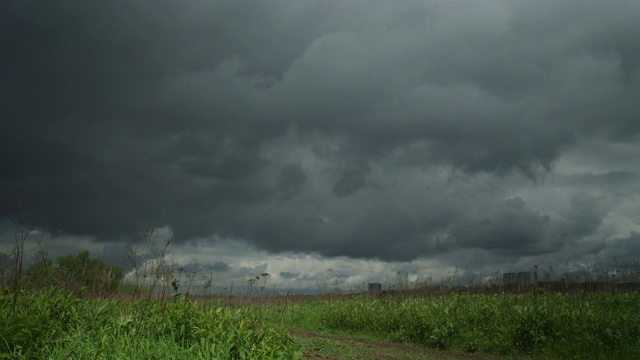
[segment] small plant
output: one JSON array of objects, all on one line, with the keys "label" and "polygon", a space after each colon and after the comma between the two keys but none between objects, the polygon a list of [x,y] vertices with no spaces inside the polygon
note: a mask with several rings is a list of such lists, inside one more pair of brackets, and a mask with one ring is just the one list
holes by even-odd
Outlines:
[{"label": "small plant", "polygon": [[[127,251],[127,259],[133,268],[135,288],[144,289],[147,300],[151,300],[154,295],[160,300],[164,300],[169,297],[170,285],[174,292],[174,298],[177,291],[173,285],[175,267],[166,261],[170,251],[171,241],[169,240],[161,246],[159,246],[154,227],[149,226],[141,232],[144,249],[143,253],[139,253],[138,247],[132,244],[128,244]],[[144,293],[140,292],[138,296],[142,297]]]},{"label": "small plant", "polygon": [[25,244],[27,240],[31,235],[35,227],[27,225],[27,222],[25,212],[25,196],[23,195],[20,200],[16,217],[12,219],[17,231],[14,238],[13,246],[9,252],[9,254],[11,265],[9,276],[9,288],[12,294],[12,304],[11,315],[15,314],[20,290],[20,285],[22,273],[25,248]]}]

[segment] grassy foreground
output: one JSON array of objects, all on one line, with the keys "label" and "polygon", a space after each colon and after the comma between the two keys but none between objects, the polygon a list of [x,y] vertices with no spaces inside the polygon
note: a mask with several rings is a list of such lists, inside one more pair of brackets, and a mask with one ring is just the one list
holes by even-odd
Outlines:
[{"label": "grassy foreground", "polygon": [[12,296],[6,292],[0,295],[0,317],[4,322],[0,328],[0,358],[23,359],[301,359],[301,350],[284,329],[266,325],[250,309],[222,307],[218,304],[203,305],[184,299],[164,303],[143,301],[125,302],[114,300],[81,299],[57,290],[49,290],[36,295],[24,295],[19,297],[14,308]]},{"label": "grassy foreground", "polygon": [[293,328],[300,330],[355,334],[417,344],[430,348],[503,356],[525,356],[529,358],[574,359],[635,359],[640,352],[640,293],[547,293],[541,292],[533,294],[463,295],[457,294],[421,299],[362,299],[338,301],[319,301],[305,303],[296,307],[295,314],[287,316]]},{"label": "grassy foreground", "polygon": [[[220,302],[199,302],[183,299],[168,302],[105,300],[75,297],[54,288],[35,294],[21,294],[14,305],[14,297],[8,292],[0,293],[0,317],[4,322],[0,328],[0,358],[23,359],[62,359],[77,358],[108,359],[301,359],[303,348],[325,348],[330,341],[322,339],[307,339],[298,344],[290,337],[288,330],[367,337],[413,344],[433,349],[511,357],[558,359],[635,359],[640,350],[640,294],[636,292],[620,293],[546,293],[479,295],[452,294],[427,298],[343,299],[305,302],[294,305],[285,299],[223,306]],[[345,355],[355,349],[342,349]],[[362,358],[352,354],[344,358]]]}]

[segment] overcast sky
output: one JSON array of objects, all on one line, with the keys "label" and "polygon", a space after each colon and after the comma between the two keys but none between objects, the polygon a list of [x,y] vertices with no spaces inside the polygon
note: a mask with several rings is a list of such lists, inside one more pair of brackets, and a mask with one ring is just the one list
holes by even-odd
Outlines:
[{"label": "overcast sky", "polygon": [[47,241],[52,257],[86,248],[112,261],[122,261],[127,243],[139,241],[141,230],[152,224],[159,238],[172,240],[173,261],[184,266],[212,263],[215,269],[214,283],[228,283],[268,271],[276,284],[305,287],[318,282],[353,284],[395,278],[396,271],[407,271],[414,277],[443,277],[455,270],[469,274],[529,269],[534,265],[564,269],[599,266],[608,268],[640,258],[640,1],[228,1],[160,2],[16,1],[0,1],[0,223],[2,251],[9,250],[14,231],[11,220],[24,193],[27,218]]}]

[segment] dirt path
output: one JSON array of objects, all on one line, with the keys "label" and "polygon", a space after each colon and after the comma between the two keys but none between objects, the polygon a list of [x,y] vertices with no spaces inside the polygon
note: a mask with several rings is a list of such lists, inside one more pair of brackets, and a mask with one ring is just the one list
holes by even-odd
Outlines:
[{"label": "dirt path", "polygon": [[303,355],[303,359],[344,360],[349,359],[412,360],[494,360],[499,358],[487,356],[455,352],[430,350],[411,345],[394,343],[378,340],[365,339],[357,338],[325,335],[309,332],[291,332],[291,335],[300,341],[305,348]]}]

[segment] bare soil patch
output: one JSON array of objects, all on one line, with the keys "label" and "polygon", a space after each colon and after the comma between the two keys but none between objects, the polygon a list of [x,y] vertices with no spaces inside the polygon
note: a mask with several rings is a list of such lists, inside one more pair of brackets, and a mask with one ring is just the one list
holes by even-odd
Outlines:
[{"label": "bare soil patch", "polygon": [[323,339],[327,340],[348,346],[352,351],[347,354],[327,354],[322,351],[314,351],[314,349],[306,349],[303,353],[303,358],[308,359],[338,360],[349,359],[369,359],[392,360],[426,359],[449,360],[495,360],[500,358],[490,356],[444,351],[431,350],[406,344],[393,343],[382,340],[363,339],[354,337],[334,336],[320,334],[319,333],[292,331],[291,335],[299,339]]}]

